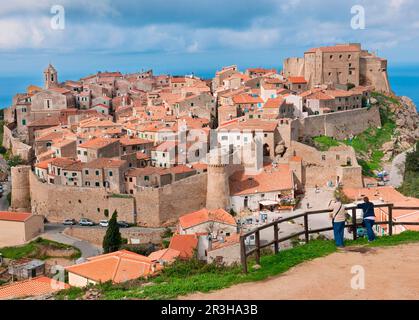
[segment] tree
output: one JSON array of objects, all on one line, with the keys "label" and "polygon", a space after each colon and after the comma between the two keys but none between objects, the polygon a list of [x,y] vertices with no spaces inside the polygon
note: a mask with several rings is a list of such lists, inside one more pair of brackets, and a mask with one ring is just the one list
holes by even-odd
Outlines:
[{"label": "tree", "polygon": [[122,239],[121,235],[117,221],[117,211],[115,210],[113,214],[111,219],[109,220],[109,224],[104,238],[103,241],[103,249],[104,253],[109,253],[114,252],[119,250],[122,244]]}]

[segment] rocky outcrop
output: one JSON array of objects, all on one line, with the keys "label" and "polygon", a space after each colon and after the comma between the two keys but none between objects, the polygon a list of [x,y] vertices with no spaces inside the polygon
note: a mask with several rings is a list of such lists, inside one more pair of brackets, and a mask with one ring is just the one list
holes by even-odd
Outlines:
[{"label": "rocky outcrop", "polygon": [[393,157],[411,148],[419,138],[419,117],[415,103],[409,98],[404,96],[402,97],[398,97],[399,104],[394,103],[390,105],[390,109],[394,115],[394,119],[396,123],[395,133],[391,141],[388,142],[383,145],[382,150],[384,153],[383,161],[386,162],[390,161]]}]

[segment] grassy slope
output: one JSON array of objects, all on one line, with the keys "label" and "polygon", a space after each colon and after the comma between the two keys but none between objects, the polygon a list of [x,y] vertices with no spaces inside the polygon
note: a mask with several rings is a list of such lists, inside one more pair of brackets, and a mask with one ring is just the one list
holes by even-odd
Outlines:
[{"label": "grassy slope", "polygon": [[20,246],[0,248],[0,253],[2,253],[3,257],[14,260],[24,258],[34,258],[44,260],[50,257],[42,256],[40,254],[41,248],[46,247],[53,249],[73,249],[76,253],[69,259],[75,259],[80,258],[81,254],[80,250],[74,247],[56,242],[40,238],[34,240],[27,244]]},{"label": "grassy slope", "polygon": [[[194,292],[207,292],[224,288],[240,283],[263,280],[271,276],[278,275],[303,262],[328,255],[336,251],[335,242],[328,240],[313,240],[309,244],[282,251],[276,255],[262,256],[261,261],[262,268],[257,270],[250,268],[248,274],[242,274],[240,267],[218,268],[212,265],[204,265],[196,262],[178,263],[170,267],[160,275],[150,280],[153,284],[141,287],[141,282],[134,282],[118,285],[113,285],[109,283],[98,285],[97,289],[101,291],[104,299],[122,299],[126,298],[147,299],[171,299]],[[392,237],[387,236],[378,238],[376,242],[368,243],[365,238],[354,241],[347,241],[347,245],[382,246],[390,246],[413,242],[419,242],[419,232],[408,231]],[[58,299],[75,299],[81,296],[85,289],[73,288],[59,293]]]}]

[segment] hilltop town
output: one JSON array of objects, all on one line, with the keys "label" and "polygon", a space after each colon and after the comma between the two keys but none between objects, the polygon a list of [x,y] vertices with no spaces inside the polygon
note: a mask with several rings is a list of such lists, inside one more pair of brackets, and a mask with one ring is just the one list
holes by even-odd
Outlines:
[{"label": "hilltop town", "polygon": [[[99,227],[78,227],[72,223],[105,224],[115,211],[124,228],[122,234],[129,246],[153,244],[154,250],[142,255],[126,250],[89,257],[83,261],[65,266],[70,278],[67,285],[78,287],[109,281],[117,283],[152,275],[177,259],[191,259],[195,252],[200,261],[230,265],[241,262],[239,237],[243,232],[297,210],[326,208],[337,193],[344,194],[349,203],[365,195],[378,202],[393,202],[417,207],[419,200],[395,190],[402,182],[393,184],[388,179],[391,169],[391,163],[396,156],[412,149],[419,137],[418,117],[414,104],[407,98],[398,98],[392,92],[387,73],[387,61],[352,43],[308,49],[302,58],[287,58],[281,71],[259,67],[240,71],[237,65],[223,67],[212,79],[202,79],[194,75],[155,75],[152,70],[129,74],[118,72],[101,72],[76,80],[61,81],[58,70],[51,64],[44,70],[44,88],[30,85],[25,93],[16,94],[10,107],[4,110],[3,146],[14,163],[10,169],[10,206],[0,213],[0,247],[21,245],[46,232],[44,222],[57,225],[67,221],[70,225],[62,233],[100,247],[106,229]],[[377,138],[372,150],[356,144],[366,133]],[[413,214],[419,222],[419,212],[393,212],[393,217],[399,221]],[[416,226],[400,225],[396,231],[415,230]],[[161,235],[166,229],[174,234],[167,237]],[[378,227],[377,232],[384,235],[388,230]],[[125,275],[121,270],[136,270]],[[106,264],[108,272],[100,272]]]}]

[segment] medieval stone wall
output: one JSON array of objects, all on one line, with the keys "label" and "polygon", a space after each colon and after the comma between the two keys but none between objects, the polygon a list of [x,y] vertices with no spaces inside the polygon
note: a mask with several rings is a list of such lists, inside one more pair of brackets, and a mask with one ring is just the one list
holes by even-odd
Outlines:
[{"label": "medieval stone wall", "polygon": [[[134,196],[126,195],[111,195],[103,188],[92,188],[52,185],[40,182],[33,172],[27,172],[30,183],[30,195],[22,196],[20,191],[15,196],[30,202],[33,213],[43,215],[51,222],[61,222],[65,219],[76,219],[87,218],[97,222],[102,219],[106,219],[105,210],[109,210],[109,217],[116,209],[118,213],[118,219],[148,227],[157,227],[167,224],[174,224],[180,215],[200,209],[205,206],[207,182],[207,173],[192,176],[161,188],[145,188]],[[13,186],[18,184],[12,180]]]},{"label": "medieval stone wall", "polygon": [[4,129],[2,145],[7,149],[10,149],[15,156],[20,155],[21,159],[28,162],[32,160],[34,155],[33,148],[30,146],[22,142],[17,138],[13,136],[12,130],[7,126],[5,124]]},{"label": "medieval stone wall", "polygon": [[[110,216],[114,210],[118,210],[118,219],[126,221],[130,223],[135,223],[135,210],[134,199],[131,197],[114,197],[109,195],[104,188],[89,188],[51,185],[38,180],[34,173],[29,172],[30,186],[30,196],[32,212],[36,214],[44,215],[50,222],[61,222],[65,219],[76,219],[87,218],[97,222],[103,219],[108,219],[105,215],[105,209],[108,209]],[[11,185],[15,185],[14,179]]]},{"label": "medieval stone wall", "polygon": [[175,224],[178,218],[186,213],[192,212],[204,208],[206,203],[207,179],[207,174],[203,173],[178,181],[160,188],[146,188],[135,195],[137,212],[137,221],[140,226],[157,227],[163,225],[170,225]]},{"label": "medieval stone wall", "polygon": [[307,117],[301,120],[296,120],[301,122],[299,138],[303,138],[305,136],[314,137],[323,135],[336,138],[336,139],[341,140],[346,139],[352,135],[356,135],[361,133],[371,127],[377,127],[381,126],[379,110],[376,106],[369,109],[364,108],[331,113],[327,114]]}]

